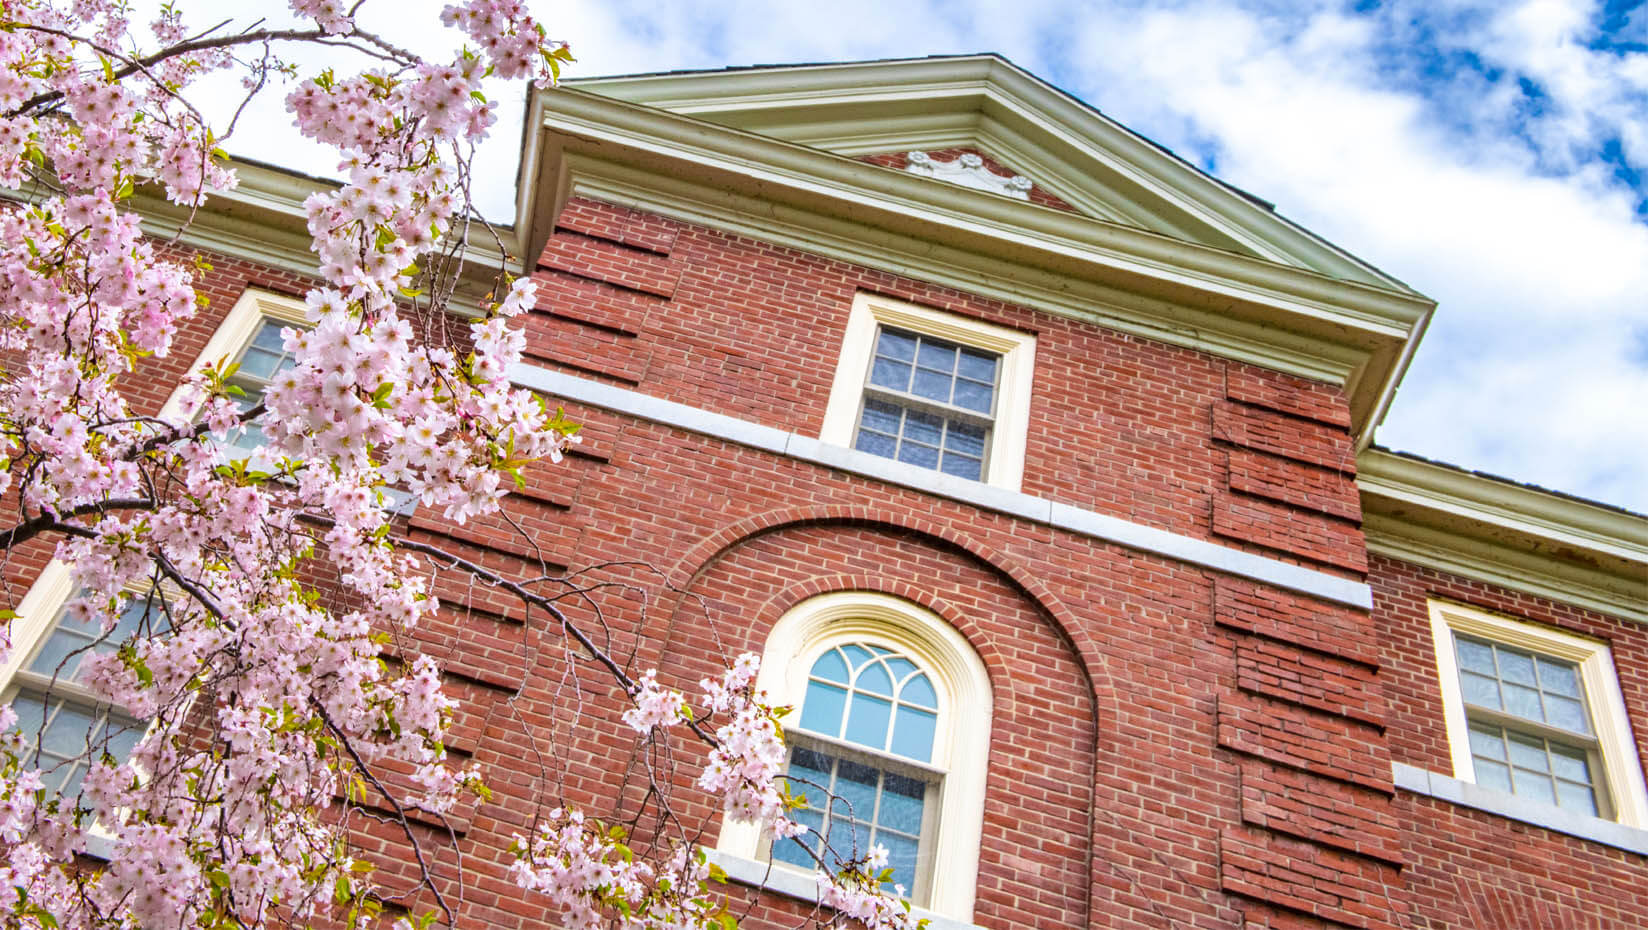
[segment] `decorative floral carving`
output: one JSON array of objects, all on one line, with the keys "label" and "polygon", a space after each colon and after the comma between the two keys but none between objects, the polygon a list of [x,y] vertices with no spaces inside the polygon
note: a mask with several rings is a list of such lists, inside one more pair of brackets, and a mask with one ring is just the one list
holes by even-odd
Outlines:
[{"label": "decorative floral carving", "polygon": [[1004,178],[987,168],[982,157],[974,153],[964,153],[952,161],[940,162],[924,151],[912,151],[906,154],[906,172],[944,180],[971,188],[1000,194],[1026,201],[1034,182],[1022,174]]}]

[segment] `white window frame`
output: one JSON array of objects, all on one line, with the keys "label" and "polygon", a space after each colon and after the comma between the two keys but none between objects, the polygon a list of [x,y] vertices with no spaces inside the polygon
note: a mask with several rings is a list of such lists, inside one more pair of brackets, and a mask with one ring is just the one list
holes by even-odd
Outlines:
[{"label": "white window frame", "polygon": [[[76,589],[70,565],[55,558],[45,567],[17,606],[11,626],[13,648],[0,669],[0,703],[10,704],[24,685],[18,681],[18,674],[51,634]],[[49,696],[99,708],[110,707],[109,711],[151,727],[153,722],[134,717],[128,711],[86,693],[83,687],[67,681],[57,681],[47,689]],[[106,840],[111,836],[101,824],[93,824],[93,835]],[[145,596],[135,589],[127,589],[127,596]],[[170,598],[163,588],[159,597]]]},{"label": "white window frame", "polygon": [[[965,638],[937,615],[904,599],[871,592],[839,592],[812,597],[784,613],[769,635],[756,685],[775,705],[800,707],[813,663],[827,650],[851,643],[868,643],[900,652],[924,668],[938,693],[940,720],[935,735],[931,768],[945,772],[933,821],[933,840],[923,853],[930,857],[928,897],[921,909],[964,923],[972,921],[982,828],[993,697],[986,668]],[[736,822],[725,818],[716,848],[721,853],[751,861],[763,857],[763,837],[755,826]],[[801,873],[796,867],[773,861],[773,872]]]},{"label": "white window frame", "polygon": [[1446,727],[1455,778],[1476,784],[1470,744],[1468,715],[1460,684],[1455,635],[1464,635],[1571,662],[1578,666],[1588,711],[1598,743],[1602,770],[1598,792],[1607,794],[1602,808],[1611,810],[1616,821],[1631,827],[1648,828],[1648,795],[1641,763],[1614,665],[1607,644],[1461,604],[1434,600],[1428,604]]},{"label": "white window frame", "polygon": [[[242,294],[187,370],[191,375],[208,365],[238,361],[265,319],[304,328],[311,326],[306,317],[306,303],[301,299],[249,286]],[[177,417],[181,413],[184,390],[181,384],[168,398],[160,411],[163,418]]]},{"label": "white window frame", "polygon": [[819,439],[825,443],[852,448],[878,331],[883,326],[910,331],[970,348],[988,351],[1000,356],[995,413],[985,457],[983,483],[1013,491],[1021,489],[1027,439],[1036,339],[1035,335],[862,291],[854,298]]}]

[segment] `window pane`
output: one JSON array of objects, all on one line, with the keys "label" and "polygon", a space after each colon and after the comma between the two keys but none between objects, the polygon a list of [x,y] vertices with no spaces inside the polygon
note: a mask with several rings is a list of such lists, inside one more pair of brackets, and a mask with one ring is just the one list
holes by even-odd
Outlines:
[{"label": "window pane", "polygon": [[956,368],[956,347],[923,338],[921,342],[918,353],[917,362],[918,366],[943,374],[948,379]]},{"label": "window pane", "polygon": [[901,705],[898,712],[890,751],[903,756],[925,762],[930,760],[936,724],[936,716],[930,712]]},{"label": "window pane", "polygon": [[840,648],[852,668],[857,668],[872,657],[872,653],[863,646],[858,644],[849,644]]},{"label": "window pane", "polygon": [[1554,774],[1563,779],[1587,784],[1591,782],[1587,757],[1584,752],[1557,745],[1551,745],[1551,760]]},{"label": "window pane", "polygon": [[1496,647],[1499,663],[1500,676],[1504,682],[1532,686],[1536,684],[1533,659],[1531,656]]},{"label": "window pane", "polygon": [[982,474],[982,460],[958,455],[954,453],[944,453],[941,471],[946,474],[971,480],[978,480]]},{"label": "window pane", "polygon": [[895,681],[902,682],[917,670],[916,666],[906,658],[895,656],[887,660],[886,664]]},{"label": "window pane", "polygon": [[[835,817],[848,818],[869,823],[875,816],[880,771],[870,766],[846,760],[837,760],[837,776],[834,788],[835,801],[831,808]],[[832,842],[841,842],[832,836]]]},{"label": "window pane", "polygon": [[873,361],[870,383],[902,392],[910,389],[911,365],[879,357]]},{"label": "window pane", "polygon": [[1546,755],[1544,740],[1512,733],[1509,739],[1510,760],[1514,766],[1536,772],[1545,773],[1549,771],[1549,765]]},{"label": "window pane", "polygon": [[896,438],[871,431],[867,429],[860,429],[854,445],[857,450],[869,453],[883,458],[895,458],[897,447]]},{"label": "window pane", "polygon": [[860,693],[853,695],[851,713],[844,737],[848,741],[878,749],[884,748],[886,743],[891,705],[887,700]]},{"label": "window pane", "polygon": [[918,858],[918,843],[916,839],[892,835],[878,835],[877,840],[888,849],[888,865],[892,870],[891,880],[885,883],[883,887],[890,892],[897,886],[903,886],[905,896],[913,894]]},{"label": "window pane", "polygon": [[1556,786],[1559,806],[1580,813],[1591,816],[1599,816],[1594,791],[1588,786],[1559,781]]},{"label": "window pane", "polygon": [[927,784],[918,780],[888,773],[885,777],[885,782],[878,824],[914,836],[919,836],[923,820]]},{"label": "window pane", "polygon": [[72,758],[86,753],[95,719],[90,713],[70,705],[54,701],[55,707],[48,726],[41,741],[41,750],[65,758]]},{"label": "window pane", "polygon": [[1493,678],[1496,674],[1491,645],[1478,641],[1462,638],[1456,640],[1458,659],[1461,667]]},{"label": "window pane", "polygon": [[1499,710],[1501,706],[1497,681],[1469,672],[1461,672],[1460,679],[1464,700],[1468,703]]},{"label": "window pane", "polygon": [[1580,701],[1564,697],[1547,694],[1545,698],[1545,707],[1549,724],[1580,733],[1588,733],[1589,729],[1584,706]]},{"label": "window pane", "polygon": [[861,669],[858,679],[854,683],[854,687],[859,690],[887,697],[893,697],[892,680],[884,665],[879,662],[872,662]]},{"label": "window pane", "polygon": [[860,426],[893,436],[898,434],[904,408],[887,402],[866,398]]},{"label": "window pane", "polygon": [[1507,792],[1511,791],[1511,786],[1508,767],[1500,763],[1483,760],[1479,758],[1474,760],[1474,765],[1477,784],[1481,786]]},{"label": "window pane", "polygon": [[877,354],[905,361],[913,361],[915,357],[917,337],[912,334],[896,330],[882,329],[879,336],[876,350]]},{"label": "window pane", "polygon": [[961,378],[955,383],[953,403],[957,406],[983,413],[990,413],[993,399],[993,386]]},{"label": "window pane", "polygon": [[846,701],[846,693],[844,689],[820,682],[809,682],[805,696],[800,727],[831,737],[840,736]]},{"label": "window pane", "polygon": [[811,671],[812,677],[840,683],[847,684],[850,680],[846,663],[839,651],[832,649],[819,657],[815,662]]},{"label": "window pane", "polygon": [[1512,768],[1513,792],[1519,796],[1544,803],[1554,804],[1556,800],[1552,781],[1547,775],[1531,772],[1518,768]]},{"label": "window pane", "polygon": [[1506,705],[1504,710],[1515,715],[1536,721],[1544,720],[1538,691],[1534,689],[1507,683],[1503,688]]},{"label": "window pane", "polygon": [[986,432],[984,428],[953,420],[949,422],[945,445],[947,449],[975,458],[982,458],[984,453]]},{"label": "window pane", "polygon": [[901,446],[898,456],[898,460],[905,463],[932,470],[936,470],[939,459],[939,450],[934,447],[912,443],[907,441]]},{"label": "window pane", "polygon": [[917,396],[947,404],[950,399],[952,379],[948,373],[937,372],[924,368],[917,368],[910,391]]},{"label": "window pane", "polygon": [[898,696],[901,702],[914,704],[933,709],[937,708],[936,693],[926,675],[922,675],[906,680]]},{"label": "window pane", "polygon": [[945,421],[937,416],[913,411],[907,411],[904,432],[904,440],[908,442],[912,441],[935,447],[940,445]]},{"label": "window pane", "polygon": [[998,357],[992,354],[962,348],[958,371],[962,377],[991,384],[995,383]]},{"label": "window pane", "polygon": [[1469,731],[1470,745],[1473,753],[1482,756],[1492,759],[1505,760],[1505,748],[1501,733],[1498,729],[1487,729],[1472,724]]},{"label": "window pane", "polygon": [[1547,693],[1579,699],[1581,694],[1576,667],[1571,664],[1540,657],[1538,662],[1540,681],[1543,688]]}]

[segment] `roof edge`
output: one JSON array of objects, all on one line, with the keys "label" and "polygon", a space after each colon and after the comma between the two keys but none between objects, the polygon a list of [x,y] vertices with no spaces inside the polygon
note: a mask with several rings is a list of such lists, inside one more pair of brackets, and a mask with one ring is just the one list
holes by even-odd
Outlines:
[{"label": "roof edge", "polygon": [[1511,588],[1648,623],[1648,516],[1375,447],[1358,455],[1358,478],[1370,549]]}]

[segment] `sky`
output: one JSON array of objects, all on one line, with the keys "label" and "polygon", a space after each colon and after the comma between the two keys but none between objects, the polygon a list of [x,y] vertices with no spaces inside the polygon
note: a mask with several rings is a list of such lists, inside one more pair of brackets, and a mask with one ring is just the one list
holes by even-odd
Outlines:
[{"label": "sky", "polygon": [[[1400,0],[1332,3],[1201,0],[1101,3],[1052,0],[843,0],[792,2],[652,0],[530,1],[552,35],[573,43],[573,77],[679,69],[996,52],[1230,183],[1276,204],[1277,211],[1438,301],[1439,308],[1375,441],[1383,446],[1648,513],[1648,2]],[[440,0],[368,0],[362,23],[430,54],[454,41],[437,23]],[[510,219],[521,110],[509,107],[482,155],[488,216]],[[227,148],[315,173],[328,173],[326,159],[280,138],[279,99],[271,99]],[[219,0],[213,11],[266,10],[276,4]]]}]

